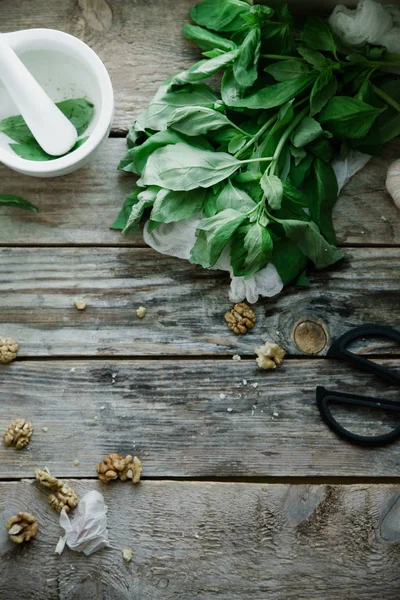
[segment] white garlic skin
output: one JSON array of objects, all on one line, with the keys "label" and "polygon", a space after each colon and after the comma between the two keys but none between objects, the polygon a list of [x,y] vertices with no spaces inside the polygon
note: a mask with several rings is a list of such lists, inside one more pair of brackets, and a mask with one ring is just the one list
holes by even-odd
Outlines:
[{"label": "white garlic skin", "polygon": [[397,160],[389,166],[387,173],[386,184],[387,190],[392,197],[396,205],[400,210],[400,160]]}]

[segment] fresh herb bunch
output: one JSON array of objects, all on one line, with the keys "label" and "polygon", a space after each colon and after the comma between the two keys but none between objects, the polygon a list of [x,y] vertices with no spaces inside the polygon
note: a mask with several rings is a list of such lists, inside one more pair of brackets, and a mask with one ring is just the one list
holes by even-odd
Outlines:
[{"label": "fresh herb bunch", "polygon": [[[16,142],[8,144],[18,156],[27,160],[42,161],[47,161],[59,158],[48,154],[42,149],[32,134],[21,115],[8,117],[0,121],[0,131]],[[84,98],[78,98],[74,99],[69,99],[55,104],[75,127],[79,136],[85,132],[89,125],[93,117],[94,111],[94,105]],[[89,137],[84,137],[79,139],[67,154],[71,153],[82,145]]]},{"label": "fresh herb bunch", "polygon": [[[264,5],[251,6],[244,0],[205,0],[190,10],[190,16],[197,25],[185,24],[183,35],[198,45],[206,58],[167,80],[159,89],[146,111],[134,122],[127,139],[129,149],[118,169],[140,175],[136,188],[127,198],[113,227],[127,233],[137,228],[142,219],[147,219],[149,232],[161,224],[181,221],[202,213],[190,261],[206,268],[214,265],[226,245],[230,243],[230,259],[234,275],[249,278],[272,261],[285,284],[300,276],[302,283],[308,258],[319,268],[325,268],[344,256],[337,247],[332,218],[332,210],[338,195],[337,181],[331,165],[332,157],[343,156],[352,148],[379,155],[383,144],[400,133],[400,78],[390,71],[400,67],[400,56],[387,53],[384,48],[367,46],[357,49],[345,46],[334,34],[324,18],[311,16],[301,25],[295,23],[286,5],[279,5],[273,9]],[[222,70],[223,74],[219,95],[201,81]]]}]

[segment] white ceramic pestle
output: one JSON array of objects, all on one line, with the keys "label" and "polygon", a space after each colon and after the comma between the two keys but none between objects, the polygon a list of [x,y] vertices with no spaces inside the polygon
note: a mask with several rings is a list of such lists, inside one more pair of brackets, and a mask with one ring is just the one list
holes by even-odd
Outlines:
[{"label": "white ceramic pestle", "polygon": [[0,35],[0,78],[36,140],[44,151],[53,156],[60,156],[67,153],[73,147],[77,140],[77,132],[75,128],[41,87],[6,41],[5,36]]}]

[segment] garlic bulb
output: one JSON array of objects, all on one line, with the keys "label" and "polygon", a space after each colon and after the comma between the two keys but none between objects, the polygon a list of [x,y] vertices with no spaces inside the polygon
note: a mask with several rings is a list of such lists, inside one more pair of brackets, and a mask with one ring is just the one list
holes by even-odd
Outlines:
[{"label": "garlic bulb", "polygon": [[386,184],[387,190],[392,197],[397,207],[400,209],[400,160],[397,160],[389,166],[387,173]]}]

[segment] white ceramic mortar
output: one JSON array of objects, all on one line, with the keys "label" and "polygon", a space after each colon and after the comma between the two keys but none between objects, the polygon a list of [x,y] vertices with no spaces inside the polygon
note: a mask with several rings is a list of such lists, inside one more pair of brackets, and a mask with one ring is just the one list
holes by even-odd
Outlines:
[{"label": "white ceramic mortar", "polygon": [[[5,34],[8,42],[28,69],[55,103],[66,99],[84,97],[94,104],[95,110],[93,119],[88,129],[83,135],[90,137],[82,146],[73,152],[62,157],[49,161],[30,161],[17,156],[9,146],[10,138],[0,132],[0,162],[20,173],[38,177],[56,177],[72,172],[87,163],[101,143],[108,137],[112,121],[114,105],[112,85],[104,64],[91,48],[75,37],[60,31],[47,29],[32,29]],[[6,117],[19,114],[13,102],[0,80],[0,120]]]}]

